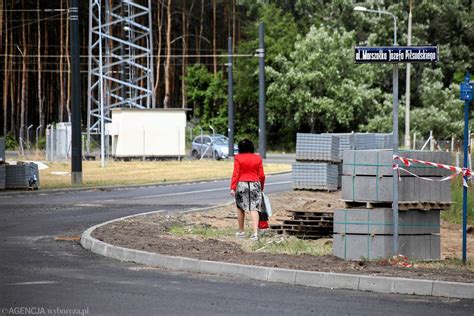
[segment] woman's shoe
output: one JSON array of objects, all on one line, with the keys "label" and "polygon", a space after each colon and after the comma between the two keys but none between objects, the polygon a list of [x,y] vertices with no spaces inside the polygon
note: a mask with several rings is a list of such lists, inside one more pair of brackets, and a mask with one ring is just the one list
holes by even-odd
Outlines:
[{"label": "woman's shoe", "polygon": [[258,241],[259,239],[258,234],[252,234],[250,238],[250,240],[254,241]]},{"label": "woman's shoe", "polygon": [[245,232],[238,232],[235,234],[236,238],[240,239],[245,238]]}]

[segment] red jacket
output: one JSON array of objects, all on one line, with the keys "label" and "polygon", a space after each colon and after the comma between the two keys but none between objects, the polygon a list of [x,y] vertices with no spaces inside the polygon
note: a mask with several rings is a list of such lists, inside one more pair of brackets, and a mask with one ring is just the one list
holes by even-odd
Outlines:
[{"label": "red jacket", "polygon": [[251,153],[245,153],[241,154],[237,154],[234,158],[234,167],[233,174],[231,182],[231,190],[236,190],[237,184],[238,182],[243,181],[253,182],[254,181],[260,181],[262,189],[262,191],[264,187],[265,177],[262,160],[259,155]]}]

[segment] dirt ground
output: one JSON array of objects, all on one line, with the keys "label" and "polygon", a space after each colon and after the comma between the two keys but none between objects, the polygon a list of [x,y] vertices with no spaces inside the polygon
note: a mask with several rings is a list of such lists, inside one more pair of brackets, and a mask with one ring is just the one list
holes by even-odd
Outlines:
[{"label": "dirt ground", "polygon": [[[462,238],[460,225],[455,225],[442,221],[441,236],[441,252],[443,260],[426,262],[413,262],[413,267],[406,267],[397,259],[370,261],[346,261],[328,254],[317,256],[305,254],[287,254],[245,250],[251,248],[252,242],[247,239],[240,240],[230,236],[236,228],[236,212],[233,205],[203,212],[189,213],[185,215],[164,214],[136,217],[104,226],[94,231],[93,237],[114,245],[164,254],[208,260],[312,271],[318,271],[427,279],[474,283],[474,268],[471,262],[466,269],[456,258],[461,258],[461,250]],[[277,220],[288,216],[286,210],[309,210],[330,211],[344,206],[340,198],[340,192],[333,193],[323,192],[294,191],[270,196],[274,215],[270,219],[270,224],[277,223]],[[177,235],[170,232],[170,228],[175,226],[188,227],[211,227],[220,230],[232,230],[231,234],[223,237],[203,237],[199,235]],[[266,243],[280,241],[287,237],[270,233],[261,240]],[[474,236],[472,232],[468,236],[468,258],[474,258]],[[315,245],[332,246],[332,238],[309,241]],[[250,219],[246,219],[246,231],[250,233]]]}]

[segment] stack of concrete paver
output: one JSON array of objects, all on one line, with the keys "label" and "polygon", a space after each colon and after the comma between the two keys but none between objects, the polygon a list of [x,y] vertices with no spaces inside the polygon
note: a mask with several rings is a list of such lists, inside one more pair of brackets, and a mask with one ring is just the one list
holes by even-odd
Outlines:
[{"label": "stack of concrete paver", "polygon": [[[346,203],[346,209],[335,210],[333,251],[336,256],[346,259],[358,259],[362,258],[373,259],[394,255],[393,250],[393,234],[392,191],[393,187],[392,150],[368,150],[362,151],[352,150],[344,152],[344,157],[342,184],[342,198]],[[451,172],[450,171],[420,164],[413,164],[408,170],[417,177],[401,171],[399,185],[399,253],[414,259],[440,259],[440,210],[449,208],[451,201],[451,190],[450,181],[439,181]],[[450,153],[440,152],[403,151],[400,156],[451,165]],[[431,181],[418,178],[420,177],[431,179]]]},{"label": "stack of concrete paver", "polygon": [[37,164],[33,163],[22,163],[15,165],[6,165],[5,171],[6,175],[5,188],[8,189],[39,189],[39,173]]},{"label": "stack of concrete paver", "polygon": [[337,163],[340,163],[339,154],[339,139],[333,135],[327,134],[307,134],[297,133],[296,162],[293,166],[292,175],[293,189],[321,190],[334,191],[338,189],[338,168]]},{"label": "stack of concrete paver", "polygon": [[[335,133],[313,134],[297,133],[296,156],[296,162],[293,167],[293,189],[328,190],[336,190],[342,186],[342,168],[343,152],[348,150],[379,149],[389,149],[392,145],[392,134],[370,133]],[[333,179],[335,173],[338,180]]]}]

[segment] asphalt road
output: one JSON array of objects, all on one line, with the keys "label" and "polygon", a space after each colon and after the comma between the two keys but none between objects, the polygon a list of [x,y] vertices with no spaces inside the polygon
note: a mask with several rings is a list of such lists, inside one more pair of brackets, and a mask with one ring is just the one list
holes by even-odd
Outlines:
[{"label": "asphalt road", "polygon": [[[5,192],[0,194],[0,315],[63,315],[77,313],[85,315],[226,315],[230,314],[251,315],[382,315],[473,315],[474,301],[370,293],[351,291],[322,289],[196,274],[174,272],[133,264],[120,262],[93,254],[83,249],[77,241],[54,241],[57,236],[78,236],[88,227],[115,218],[143,212],[160,210],[175,212],[211,206],[231,201],[228,188],[228,181],[215,181],[189,184],[96,190],[49,191],[39,192]],[[268,177],[266,188],[268,193],[290,190],[290,174]]]}]

